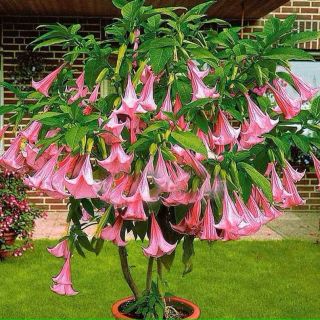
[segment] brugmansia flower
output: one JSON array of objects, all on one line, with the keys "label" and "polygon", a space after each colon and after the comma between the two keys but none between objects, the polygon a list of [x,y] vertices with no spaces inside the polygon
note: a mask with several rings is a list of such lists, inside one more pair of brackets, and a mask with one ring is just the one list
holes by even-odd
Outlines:
[{"label": "brugmansia flower", "polygon": [[301,109],[302,102],[300,98],[296,99],[295,100],[289,97],[289,96],[283,87],[279,82],[280,81],[275,80],[274,82],[277,88],[277,89],[268,84],[268,85],[272,92],[274,96],[276,102],[277,102],[278,107],[273,110],[279,113],[283,113],[285,119],[290,119],[294,117],[300,113]]},{"label": "brugmansia flower", "polygon": [[65,178],[65,185],[68,190],[72,196],[76,199],[89,198],[96,198],[98,189],[100,188],[100,184],[94,181],[92,173],[92,169],[90,161],[90,155],[89,154],[80,156],[76,165],[73,173],[70,178]]},{"label": "brugmansia flower", "polygon": [[256,232],[260,229],[261,225],[261,224],[260,220],[253,216],[252,214],[243,201],[236,192],[234,192],[235,200],[236,198],[235,205],[236,209],[238,210],[238,214],[240,215],[243,220],[239,225],[239,230],[237,231],[237,235],[242,236],[247,236],[252,234]]},{"label": "brugmansia flower", "polygon": [[51,288],[52,291],[60,295],[70,295],[70,296],[78,294],[73,288],[71,280],[71,273],[70,256],[70,252],[60,272],[57,276],[56,276],[51,279],[55,282]]},{"label": "brugmansia flower", "polygon": [[310,153],[312,157],[313,161],[316,174],[319,182],[318,188],[320,191],[320,160],[316,158],[316,156],[312,153]]},{"label": "brugmansia flower", "polygon": [[38,140],[38,135],[42,127],[42,124],[39,122],[35,121],[31,123],[25,130],[21,131],[21,136],[25,138],[29,143],[36,143]]},{"label": "brugmansia flower", "polygon": [[131,164],[133,159],[134,154],[128,155],[126,154],[123,149],[120,143],[116,143],[118,144],[112,144],[111,147],[111,151],[109,157],[104,160],[100,161],[97,161],[99,165],[105,169],[112,174],[116,174],[120,172],[124,172],[129,173],[131,168]]},{"label": "brugmansia flower", "polygon": [[101,237],[103,240],[107,240],[112,241],[115,245],[120,246],[125,246],[127,243],[121,239],[121,231],[123,223],[123,220],[121,216],[119,214],[113,225],[114,226],[108,226],[103,229],[101,233]]},{"label": "brugmansia flower", "polygon": [[147,111],[155,111],[157,107],[157,106],[154,100],[153,91],[153,86],[155,81],[155,77],[152,71],[149,77],[142,90],[140,97],[140,102],[139,102],[143,109]]},{"label": "brugmansia flower", "polygon": [[66,240],[62,240],[64,241],[59,242],[56,246],[51,248],[47,248],[48,252],[52,254],[54,256],[59,258],[64,257],[62,258],[68,259],[70,253],[68,245],[68,241]]},{"label": "brugmansia flower", "polygon": [[294,182],[286,168],[283,171],[283,183],[284,187],[286,190],[290,195],[291,196],[286,197],[283,203],[282,207],[284,208],[288,208],[299,205],[303,204],[306,202],[300,196],[294,183]]},{"label": "brugmansia flower", "polygon": [[309,84],[307,83],[301,78],[292,72],[288,69],[287,70],[290,74],[292,78],[296,88],[300,95],[303,102],[311,100],[315,95],[319,92],[320,88],[314,88]]},{"label": "brugmansia flower", "polygon": [[76,87],[72,88],[71,88],[67,91],[76,91],[74,95],[70,98],[68,102],[69,104],[74,102],[78,100],[79,99],[86,97],[86,96],[88,93],[88,87],[84,85],[85,81],[85,75],[84,70],[77,79],[76,82]]},{"label": "brugmansia flower", "polygon": [[144,210],[143,201],[148,202],[155,202],[160,198],[157,196],[153,196],[150,194],[150,190],[148,182],[148,173],[153,172],[153,158],[151,157],[148,163],[142,173],[139,179],[133,182],[130,192],[128,196],[122,195],[123,204],[127,207],[123,216],[123,220],[141,220],[143,221],[148,220]]},{"label": "brugmansia flower", "polygon": [[48,75],[43,79],[41,81],[35,82],[36,81],[32,80],[32,87],[39,92],[48,97],[49,96],[48,92],[52,84],[55,80],[65,64],[63,64]]},{"label": "brugmansia flower", "polygon": [[293,168],[287,160],[284,160],[285,164],[285,167],[287,172],[290,176],[294,182],[297,182],[301,180],[305,174],[305,170],[304,172],[299,172]]},{"label": "brugmansia flower", "polygon": [[217,94],[216,88],[208,88],[204,83],[202,79],[205,75],[206,75],[207,71],[203,72],[201,72],[193,62],[189,60],[188,63],[188,76],[191,81],[192,89],[192,99],[193,101],[198,99],[207,98],[217,98],[220,96],[218,92]]},{"label": "brugmansia flower", "polygon": [[275,120],[272,120],[268,114],[262,112],[260,108],[255,104],[248,94],[245,94],[246,100],[247,98],[248,105],[249,121],[250,119],[249,125],[245,133],[243,134],[246,134],[254,136],[259,136],[265,133],[267,133],[271,131],[276,125],[279,121],[279,119]]},{"label": "brugmansia flower", "polygon": [[143,251],[146,256],[150,257],[159,258],[167,254],[171,254],[175,249],[177,244],[171,244],[167,242],[164,238],[160,228],[153,212],[151,215],[151,227],[149,245],[147,248],[143,248]]},{"label": "brugmansia flower", "polygon": [[233,143],[235,143],[240,133],[240,129],[234,129],[229,122],[224,114],[220,109],[218,113],[218,118],[215,127],[215,129],[211,138],[212,139],[214,144],[224,146]]},{"label": "brugmansia flower", "polygon": [[104,140],[108,145],[114,144],[115,143],[119,143],[123,142],[123,140],[121,136],[121,133],[126,123],[125,122],[121,123],[119,123],[117,115],[113,112],[110,117],[108,122],[103,126],[103,130],[107,131],[99,134]]},{"label": "brugmansia flower", "polygon": [[23,137],[19,136],[12,140],[10,147],[0,156],[0,165],[10,171],[17,171],[22,169],[25,163],[25,160],[21,153],[21,148],[23,141]]},{"label": "brugmansia flower", "polygon": [[91,104],[95,103],[98,97],[100,86],[101,85],[97,84],[91,94],[88,100],[88,103]]},{"label": "brugmansia flower", "polygon": [[172,104],[171,100],[170,91],[171,90],[169,86],[166,96],[160,108],[159,112],[155,117],[155,119],[160,120],[167,120],[168,118],[166,114],[163,113],[166,112],[172,113],[173,112],[172,108]]},{"label": "brugmansia flower", "polygon": [[200,218],[201,212],[201,203],[202,202],[198,201],[194,203],[194,204],[188,211],[185,217],[176,225],[171,225],[172,229],[180,233],[185,234],[194,235],[198,235],[201,229],[201,222]]},{"label": "brugmansia flower", "polygon": [[232,201],[228,192],[228,191],[227,187],[225,182],[224,187],[222,206],[222,216],[220,221],[218,224],[214,224],[217,229],[222,229],[223,231],[223,239],[225,240],[236,239],[240,224],[241,223],[243,219],[239,215],[234,203]]},{"label": "brugmansia flower", "polygon": [[[176,97],[173,108],[174,114],[177,114],[182,107],[182,103],[178,94],[176,94]],[[177,125],[182,129],[186,129],[187,125],[186,121],[185,120],[183,114],[182,117],[181,115],[177,121]]]},{"label": "brugmansia flower", "polygon": [[0,129],[0,139],[1,139],[6,131],[9,127],[9,125],[8,125],[4,126],[4,127]]},{"label": "brugmansia flower", "polygon": [[211,206],[210,201],[208,198],[206,208],[202,222],[202,225],[199,238],[202,240],[212,241],[220,239],[220,238],[217,233],[215,226],[214,218]]},{"label": "brugmansia flower", "polygon": [[290,195],[284,188],[280,179],[280,178],[277,173],[275,168],[275,164],[274,163],[270,163],[271,171],[271,183],[273,198],[275,202],[282,203],[286,198],[290,196]]},{"label": "brugmansia flower", "polygon": [[52,175],[54,171],[58,158],[60,154],[60,151],[55,154],[43,167],[32,176],[29,176],[25,178],[24,182],[29,186],[43,191],[52,190]]}]

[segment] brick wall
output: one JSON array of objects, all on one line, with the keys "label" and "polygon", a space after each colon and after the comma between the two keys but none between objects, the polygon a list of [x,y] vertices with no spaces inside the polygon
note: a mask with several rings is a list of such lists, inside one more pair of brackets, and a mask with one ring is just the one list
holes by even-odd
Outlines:
[{"label": "brick wall", "polygon": [[[32,17],[4,17],[1,21],[1,44],[3,48],[4,62],[4,77],[5,81],[12,81],[12,73],[17,63],[17,58],[21,52],[25,51],[27,46],[39,33],[35,28],[40,24],[45,24],[59,22],[63,24],[81,23],[83,31],[93,33],[98,38],[103,38],[103,28],[108,22],[108,20],[99,18],[90,18]],[[297,21],[296,26],[301,30],[320,30],[320,0],[306,0],[294,1],[292,0],[269,15],[278,17],[282,19],[293,13],[297,13]],[[294,208],[294,210],[309,211],[320,211],[320,195],[315,190],[317,181],[314,173],[308,172],[305,178],[298,184],[298,188],[302,195],[307,201],[305,206]],[[41,206],[48,211],[66,211],[65,203],[31,191],[29,199],[33,202]],[[42,49],[40,53],[44,60],[45,72],[49,72],[57,66],[63,54],[60,47],[54,46],[49,49]],[[256,31],[261,29],[267,17],[254,22],[249,22],[246,31]],[[302,46],[306,49],[311,49],[315,50],[320,49],[320,41],[314,41]],[[5,90],[4,97],[5,104],[12,103],[15,101],[13,95]],[[5,144],[8,144],[13,135],[9,133],[6,137]]]}]

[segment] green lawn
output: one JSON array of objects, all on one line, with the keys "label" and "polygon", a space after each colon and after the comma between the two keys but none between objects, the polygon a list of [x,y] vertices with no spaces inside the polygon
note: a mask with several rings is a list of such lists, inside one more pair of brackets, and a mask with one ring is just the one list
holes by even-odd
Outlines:
[{"label": "green lawn", "polygon": [[[181,277],[181,249],[179,251],[171,272],[166,274],[169,285],[169,291],[194,301],[200,306],[203,318],[320,318],[320,246],[309,242],[285,240],[283,241],[256,241],[220,242],[210,246],[205,243],[196,242],[196,258],[194,262],[194,271],[185,277]],[[61,297],[49,291],[50,277],[58,272],[63,261],[48,254],[45,249],[50,242],[36,241],[34,251],[26,253],[22,258],[6,260],[0,264],[0,318],[107,318],[111,316],[110,309],[112,302],[129,294],[120,272],[116,247],[111,244],[106,245],[98,258],[91,254],[85,259],[76,255],[73,261],[73,274],[74,286],[81,293],[74,297]],[[130,243],[128,248],[137,281],[141,286],[144,282],[144,270],[146,266],[146,259],[141,253],[141,243]]]}]

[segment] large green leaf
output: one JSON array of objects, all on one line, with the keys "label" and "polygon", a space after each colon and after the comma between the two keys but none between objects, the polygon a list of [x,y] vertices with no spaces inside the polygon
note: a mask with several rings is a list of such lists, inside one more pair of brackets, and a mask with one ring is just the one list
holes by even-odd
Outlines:
[{"label": "large green leaf", "polygon": [[183,253],[182,260],[185,266],[183,274],[184,275],[191,272],[193,268],[192,258],[195,254],[194,247],[194,236],[190,236],[186,235],[184,238],[183,245]]},{"label": "large green leaf", "polygon": [[66,132],[65,137],[66,142],[71,149],[75,149],[79,144],[82,139],[87,133],[89,129],[89,128],[85,126],[79,127],[81,126],[75,126],[71,128]]},{"label": "large green leaf", "polygon": [[94,85],[95,84],[97,79],[99,76],[101,71],[104,69],[105,65],[101,59],[89,59],[85,64],[85,81],[89,88],[91,89]]},{"label": "large green leaf", "polygon": [[263,57],[267,59],[272,59],[279,60],[277,59],[284,60],[314,60],[313,56],[307,52],[303,50],[297,48],[285,47],[282,47],[278,48],[273,48],[267,52],[265,53]]},{"label": "large green leaf", "polygon": [[173,48],[171,47],[165,47],[161,48],[151,49],[149,52],[150,57],[150,61],[152,68],[155,73],[160,73],[164,68],[167,63],[172,56],[173,54]]},{"label": "large green leaf", "polygon": [[207,150],[201,139],[197,137],[194,133],[190,132],[182,131],[175,131],[171,133],[171,137],[180,145],[185,148],[190,149],[194,151],[204,155],[207,156]]},{"label": "large green leaf", "polygon": [[303,42],[311,41],[316,39],[319,38],[320,34],[320,32],[316,31],[306,31],[302,32],[296,33],[292,35],[287,39],[286,38],[285,43],[292,44],[292,45]]},{"label": "large green leaf", "polygon": [[292,138],[296,146],[305,153],[308,153],[310,150],[310,142],[308,137],[302,135],[298,135],[294,134],[296,135],[292,135]]},{"label": "large green leaf", "polygon": [[270,202],[274,201],[273,200],[270,182],[260,173],[253,167],[249,164],[244,162],[240,162],[239,164],[238,162],[238,167],[244,170],[248,175],[251,178],[252,182],[262,190]]},{"label": "large green leaf", "polygon": [[159,129],[165,129],[165,130],[169,128],[169,124],[168,121],[162,120],[164,121],[157,121],[152,124],[145,129],[142,133],[142,134],[146,134]]},{"label": "large green leaf", "polygon": [[121,9],[121,13],[125,20],[126,19],[132,21],[133,21],[139,12],[139,10],[142,4],[143,4],[143,0],[133,0],[135,1],[131,1],[124,5]]}]

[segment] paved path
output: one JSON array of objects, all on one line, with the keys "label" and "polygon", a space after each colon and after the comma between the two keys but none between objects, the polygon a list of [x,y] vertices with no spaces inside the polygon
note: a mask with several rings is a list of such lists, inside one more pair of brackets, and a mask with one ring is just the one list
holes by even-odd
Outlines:
[{"label": "paved path", "polygon": [[[247,239],[264,240],[280,240],[286,238],[317,240],[320,240],[319,230],[320,212],[296,213],[298,212],[287,212],[277,219],[262,227],[260,231]],[[46,219],[38,219],[36,222],[36,226],[34,234],[34,239],[58,239],[65,235],[67,230],[66,218],[66,214],[61,212],[58,213],[50,212]]]}]

